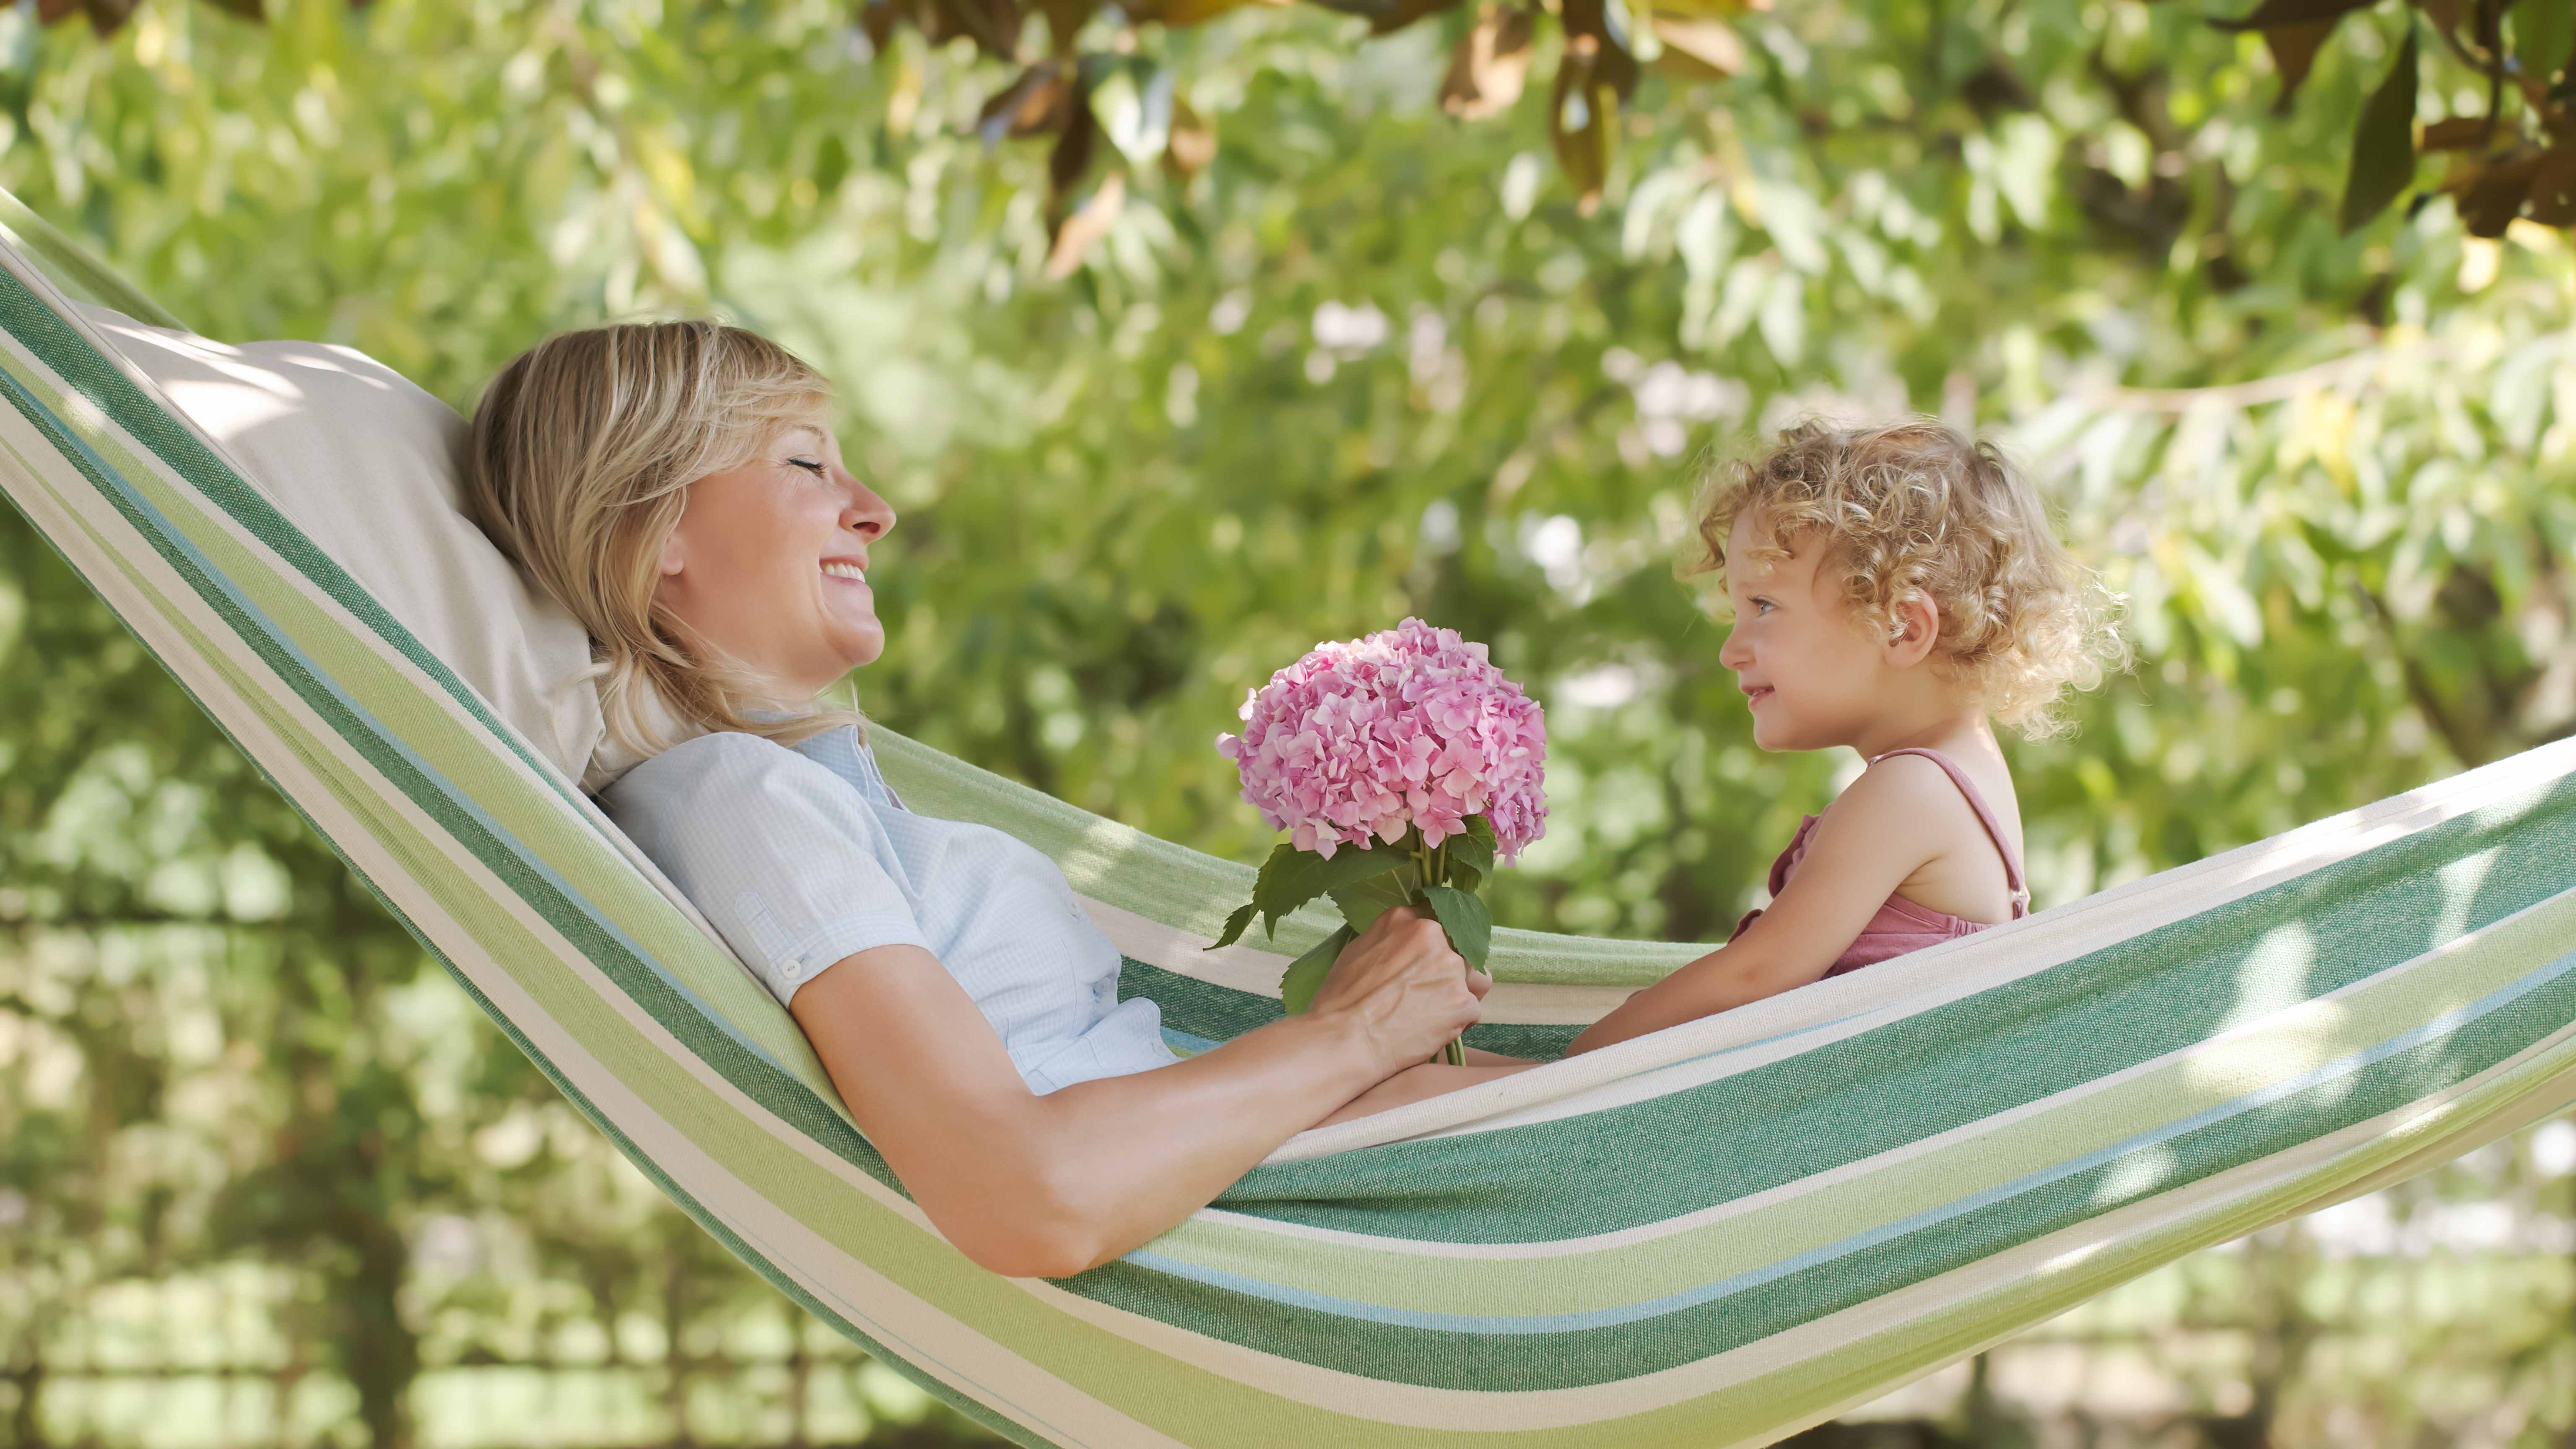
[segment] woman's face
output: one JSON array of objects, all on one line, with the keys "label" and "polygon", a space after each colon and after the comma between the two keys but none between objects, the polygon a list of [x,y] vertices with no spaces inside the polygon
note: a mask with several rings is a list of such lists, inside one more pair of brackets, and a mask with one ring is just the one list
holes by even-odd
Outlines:
[{"label": "woman's face", "polygon": [[869,550],[897,521],[886,502],[843,467],[837,440],[819,426],[797,426],[780,433],[759,459],[742,467],[698,479],[687,488],[684,511],[662,552],[656,599],[709,646],[770,682],[784,701],[809,699],[853,668],[872,662],[883,650],[884,634],[866,578]]}]

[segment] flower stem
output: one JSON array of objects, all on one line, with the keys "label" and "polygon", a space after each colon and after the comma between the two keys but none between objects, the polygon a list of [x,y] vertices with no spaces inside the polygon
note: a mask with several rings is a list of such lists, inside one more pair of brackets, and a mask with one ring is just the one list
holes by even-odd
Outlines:
[{"label": "flower stem", "polygon": [[[1410,837],[1416,848],[1416,857],[1423,886],[1446,885],[1445,870],[1447,858],[1444,850],[1424,845],[1417,827]],[[1454,1066],[1464,1065],[1463,1037],[1452,1039],[1443,1050],[1443,1060]],[[1464,968],[1472,973],[1473,965]]]}]

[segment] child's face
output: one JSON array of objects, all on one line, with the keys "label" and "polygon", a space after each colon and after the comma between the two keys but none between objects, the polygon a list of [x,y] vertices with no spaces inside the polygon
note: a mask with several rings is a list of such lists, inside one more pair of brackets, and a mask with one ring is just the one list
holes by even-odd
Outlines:
[{"label": "child's face", "polygon": [[1846,744],[1862,734],[1884,700],[1886,652],[1855,615],[1821,541],[1804,543],[1784,558],[1756,556],[1774,542],[1756,518],[1741,515],[1733,524],[1726,546],[1727,584],[1736,620],[1719,656],[1721,664],[1737,673],[1751,710],[1756,744],[1769,751],[1811,750]]}]

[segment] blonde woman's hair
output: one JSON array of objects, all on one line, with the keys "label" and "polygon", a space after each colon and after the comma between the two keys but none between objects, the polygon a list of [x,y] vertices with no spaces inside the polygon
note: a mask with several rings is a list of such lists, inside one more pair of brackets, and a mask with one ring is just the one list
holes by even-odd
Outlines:
[{"label": "blonde woman's hair", "polygon": [[2128,658],[2117,629],[2116,601],[2056,538],[2037,493],[1990,442],[1973,440],[1931,418],[1919,417],[1884,426],[1846,429],[1810,421],[1784,431],[1768,454],[1723,468],[1711,481],[1700,507],[1701,570],[1725,570],[1727,537],[1738,518],[1750,516],[1761,526],[1755,556],[1776,559],[1811,541],[1822,542],[1857,618],[1874,628],[1893,629],[1895,608],[1910,597],[1930,600],[1940,621],[1935,656],[1973,688],[1991,715],[2037,740],[2067,729],[2058,704],[2067,688],[2090,689]]},{"label": "blonde woman's hair", "polygon": [[684,508],[690,482],[752,463],[787,427],[824,424],[830,384],[788,350],[751,332],[712,320],[608,325],[554,336],[512,360],[488,385],[473,415],[466,493],[470,515],[498,547],[589,630],[609,743],[638,758],[675,744],[670,725],[750,733],[789,743],[857,718],[856,713],[774,698],[756,675],[701,643],[655,599],[661,553]]}]

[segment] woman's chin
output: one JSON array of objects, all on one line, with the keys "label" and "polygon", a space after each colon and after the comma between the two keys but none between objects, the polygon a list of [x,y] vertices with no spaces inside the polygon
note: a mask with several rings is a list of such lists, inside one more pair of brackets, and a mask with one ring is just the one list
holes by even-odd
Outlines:
[{"label": "woman's chin", "polygon": [[854,670],[875,663],[882,655],[887,641],[882,627],[854,631],[837,642],[846,670]]}]

